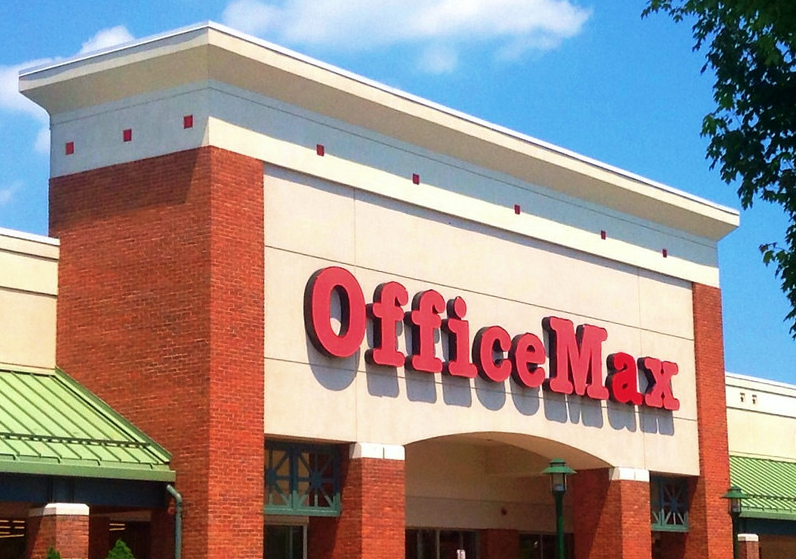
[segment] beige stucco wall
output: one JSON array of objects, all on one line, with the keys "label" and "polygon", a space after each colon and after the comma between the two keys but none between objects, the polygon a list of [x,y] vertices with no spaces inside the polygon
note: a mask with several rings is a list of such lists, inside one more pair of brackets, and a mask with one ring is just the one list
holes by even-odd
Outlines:
[{"label": "beige stucco wall", "polygon": [[55,342],[58,246],[57,240],[0,229],[0,329],[0,363],[33,367],[50,368],[55,367]]},{"label": "beige stucco wall", "polygon": [[796,461],[796,386],[762,379],[732,374],[728,374],[726,378],[727,410],[729,446],[730,454],[790,461]]},{"label": "beige stucco wall", "polygon": [[411,445],[406,448],[406,474],[407,526],[470,529],[493,528],[513,529],[530,532],[555,532],[555,519],[548,479],[538,474],[547,464],[541,457],[513,447],[489,441],[446,440],[442,441],[428,441]]},{"label": "beige stucco wall", "polygon": [[[513,446],[569,459],[576,467],[612,466],[685,474],[698,474],[691,281],[718,286],[717,241],[738,224],[737,213],[634,175],[280,49],[211,25],[192,29],[24,73],[20,89],[50,112],[52,128],[51,174],[57,176],[210,144],[265,161],[265,247],[265,423],[268,436],[398,445],[464,433],[484,433]],[[303,290],[313,271],[338,264],[354,272],[369,301],[377,284],[397,279],[413,294],[433,287],[448,300],[458,295],[466,299],[472,336],[480,326],[501,325],[513,335],[527,331],[542,336],[541,319],[555,315],[607,329],[603,356],[619,351],[677,362],[681,371],[672,384],[682,407],[674,414],[523,389],[510,381],[499,385],[366,365],[362,356],[370,341],[353,358],[338,360],[323,357],[309,343],[303,322]],[[119,129],[133,128],[135,141],[120,145]],[[80,148],[67,156],[63,144],[76,139]],[[194,127],[183,126],[183,115],[192,115]],[[318,143],[326,147],[323,158],[315,154]]]},{"label": "beige stucco wall", "polygon": [[[501,433],[515,446],[561,454],[578,467],[617,466],[686,474],[698,474],[691,297],[688,283],[385,198],[348,187],[268,166],[265,178],[266,251],[265,426],[270,435],[403,445],[439,436],[474,432]],[[497,386],[478,379],[465,380],[367,365],[362,357],[370,339],[358,354],[348,359],[332,359],[319,354],[307,339],[302,313],[305,284],[315,270],[339,264],[354,272],[369,301],[377,284],[394,279],[404,284],[411,295],[433,287],[447,299],[460,295],[467,301],[472,336],[480,326],[501,325],[512,335],[528,331],[542,336],[541,320],[547,316],[559,316],[607,328],[609,337],[603,346],[603,356],[620,351],[678,362],[680,369],[672,388],[681,402],[680,411],[668,413],[520,388],[510,380]],[[404,337],[398,345],[406,353]],[[442,355],[442,344],[438,341],[437,354]]]}]

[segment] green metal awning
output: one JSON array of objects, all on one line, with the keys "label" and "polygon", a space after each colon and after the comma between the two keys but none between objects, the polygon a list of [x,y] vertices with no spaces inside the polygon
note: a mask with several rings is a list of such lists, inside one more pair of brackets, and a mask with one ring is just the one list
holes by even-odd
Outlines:
[{"label": "green metal awning", "polygon": [[748,497],[742,503],[742,517],[781,520],[796,520],[796,463],[757,458],[730,456],[730,472],[732,485],[738,485]]},{"label": "green metal awning", "polygon": [[59,369],[46,371],[16,367],[0,366],[0,473],[25,474],[168,482],[175,480],[175,472],[169,468],[170,454],[96,396]]}]

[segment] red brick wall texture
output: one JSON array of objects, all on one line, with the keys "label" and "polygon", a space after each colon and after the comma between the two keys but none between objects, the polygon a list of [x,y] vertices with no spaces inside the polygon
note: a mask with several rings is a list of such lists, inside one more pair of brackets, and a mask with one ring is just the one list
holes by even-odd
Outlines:
[{"label": "red brick wall texture", "polygon": [[[184,555],[188,557],[249,557],[263,546],[263,345],[264,315],[263,162],[210,146],[52,179],[50,193],[50,234],[60,239],[57,360],[65,369],[171,451],[185,505]],[[729,484],[727,450],[720,290],[696,284],[693,289],[701,475],[694,485],[690,518],[691,530],[683,545],[673,545],[666,557],[720,559],[731,554],[730,522],[721,496]],[[400,461],[359,459],[348,462],[343,491],[343,515],[338,519],[312,520],[310,550],[325,558],[363,557],[373,559],[404,556],[404,464]],[[607,470],[581,471],[572,479],[575,498],[575,549],[578,559],[610,557],[648,558],[650,554],[648,485],[629,481],[609,483]],[[484,535],[485,554],[514,553],[516,538],[496,532]],[[172,550],[159,539],[154,557],[164,557]]]},{"label": "red brick wall texture", "polygon": [[574,530],[574,551],[576,559],[651,559],[650,506],[649,483],[634,481],[610,481],[609,470],[605,469],[579,470],[571,479],[574,514],[573,522]]},{"label": "red brick wall texture", "polygon": [[314,559],[392,559],[405,557],[405,463],[401,460],[392,460],[361,458],[344,460],[341,496],[342,513],[339,518],[311,519],[309,529],[308,556]]},{"label": "red brick wall texture", "polygon": [[[184,557],[244,558],[261,553],[263,532],[263,347],[264,313],[263,162],[210,146],[52,179],[50,187],[50,235],[60,238],[57,362],[65,369],[173,453],[173,467],[178,473],[177,489],[184,495]],[[172,545],[160,545],[158,557],[174,551]]]},{"label": "red brick wall texture", "polygon": [[740,541],[739,544],[739,559],[760,559],[759,546],[759,541]]},{"label": "red brick wall texture", "polygon": [[86,559],[89,555],[89,517],[85,515],[49,515],[29,518],[27,522],[27,540],[26,559],[45,559],[48,549],[52,547],[61,554],[62,559]]},{"label": "red brick wall texture", "polygon": [[694,483],[689,515],[689,534],[685,541],[685,558],[690,559],[722,559],[732,556],[732,530],[726,502],[721,498],[729,487],[729,467],[726,410],[725,375],[723,347],[721,295],[720,289],[699,284],[693,284],[693,303],[699,448],[700,476]]}]

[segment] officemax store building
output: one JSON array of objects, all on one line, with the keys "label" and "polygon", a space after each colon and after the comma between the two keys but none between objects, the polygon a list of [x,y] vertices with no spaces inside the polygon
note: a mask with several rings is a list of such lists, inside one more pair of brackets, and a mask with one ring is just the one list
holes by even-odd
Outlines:
[{"label": "officemax store building", "polygon": [[145,433],[161,473],[145,481],[173,485],[181,496],[181,532],[175,536],[175,502],[145,506],[152,559],[171,557],[176,542],[184,557],[495,559],[554,557],[558,516],[546,469],[555,458],[571,468],[562,511],[567,552],[572,558],[726,558],[732,554],[731,522],[723,496],[730,486],[717,242],[738,225],[738,213],[668,187],[398,91],[211,23],[23,72],[19,88],[51,114],[50,234],[59,241],[56,363]]}]

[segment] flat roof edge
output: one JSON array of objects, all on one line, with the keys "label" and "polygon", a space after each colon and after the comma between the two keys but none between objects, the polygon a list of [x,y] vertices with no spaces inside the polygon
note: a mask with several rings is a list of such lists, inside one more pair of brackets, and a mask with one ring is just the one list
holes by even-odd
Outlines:
[{"label": "flat roof edge", "polygon": [[[769,379],[740,374],[737,373],[725,372],[725,379],[731,381],[733,380],[738,381],[744,381],[762,385],[792,390],[796,390],[796,384],[792,384],[784,382],[771,380]],[[727,381],[725,384],[729,384]]]},{"label": "flat roof edge", "polygon": [[118,465],[77,465],[19,460],[0,460],[0,473],[34,475],[44,475],[62,477],[74,477],[157,482],[172,482],[176,480],[176,472],[169,468],[153,468]]},{"label": "flat roof edge", "polygon": [[0,227],[0,237],[8,237],[56,247],[60,247],[60,243],[59,239],[37,234],[24,232]]},{"label": "flat roof edge", "polygon": [[[388,107],[407,118],[420,118],[432,125],[441,127],[463,137],[480,138],[487,133],[495,139],[503,137],[507,143],[499,148],[515,152],[519,156],[544,161],[549,165],[582,175],[593,173],[593,179],[626,191],[635,191],[635,195],[669,205],[680,211],[712,222],[710,237],[717,241],[739,225],[739,211],[552,144],[397,89],[261,39],[248,35],[214,22],[207,22],[185,27],[107,49],[54,62],[20,72],[20,91],[26,93],[59,82],[57,75],[69,69],[103,61],[111,57],[123,62],[115,67],[123,66],[126,53],[130,55],[146,53],[166,44],[181,45],[205,36],[207,45],[223,49],[243,58],[266,64],[250,54],[220,39],[216,34],[257,47],[299,63],[342,78],[358,85],[351,88],[343,88],[338,84],[327,83],[307,74],[311,69],[279,68],[307,81],[313,81],[324,87],[341,91],[352,98],[357,98]],[[385,94],[405,106],[401,107],[365,95],[368,89],[374,94]],[[410,113],[412,104],[425,113],[419,115]],[[98,73],[108,69],[100,67],[96,70],[85,69],[87,74]],[[65,76],[65,81],[75,76]]]}]

